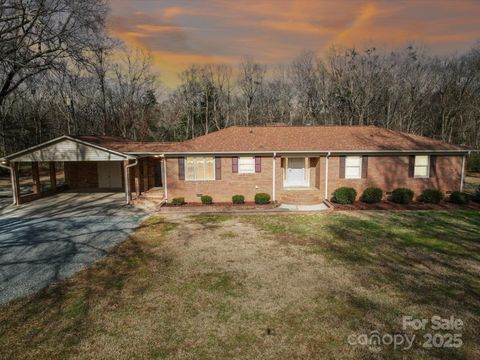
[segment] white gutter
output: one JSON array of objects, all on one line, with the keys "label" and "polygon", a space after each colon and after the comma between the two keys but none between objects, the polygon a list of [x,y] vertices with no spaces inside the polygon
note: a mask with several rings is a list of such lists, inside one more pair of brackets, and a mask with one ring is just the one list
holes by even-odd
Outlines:
[{"label": "white gutter", "polygon": [[164,173],[164,187],[165,203],[168,199],[168,193],[167,176],[167,163],[166,165],[167,160],[163,154]]},{"label": "white gutter", "polygon": [[[463,192],[464,183],[465,175],[465,166],[466,158],[465,154],[462,158],[462,164],[461,175],[460,192]],[[470,156],[470,151],[469,154]]]},{"label": "white gutter", "polygon": [[274,151],[272,159],[272,199],[274,203],[276,200],[276,154]]},{"label": "white gutter", "polygon": [[167,156],[186,155],[190,154],[194,155],[198,155],[202,154],[206,155],[213,154],[231,155],[240,154],[274,154],[276,153],[281,155],[296,154],[317,154],[321,155],[326,154],[389,154],[410,154],[427,153],[425,154],[433,153],[456,154],[461,153],[466,154],[472,150],[309,150],[287,151],[275,150],[273,151],[194,151],[172,152],[128,152],[125,154],[136,155],[163,155]]},{"label": "white gutter", "polygon": [[135,162],[131,164],[125,165],[125,183],[126,199],[126,203],[129,204],[131,200],[130,183],[129,168],[133,167],[137,165],[138,165],[138,160],[139,159],[135,158]]},{"label": "white gutter", "polygon": [[17,205],[18,204],[17,193],[17,188],[18,184],[16,184],[15,177],[14,169],[10,166],[5,163],[1,162],[3,163],[0,163],[0,167],[4,168],[9,170],[11,175],[11,181],[12,193],[13,205]]},{"label": "white gutter", "polygon": [[329,158],[331,155],[331,153],[329,151],[327,155],[326,154],[325,177],[325,192],[324,199],[327,200],[328,200],[328,183],[329,165]]}]

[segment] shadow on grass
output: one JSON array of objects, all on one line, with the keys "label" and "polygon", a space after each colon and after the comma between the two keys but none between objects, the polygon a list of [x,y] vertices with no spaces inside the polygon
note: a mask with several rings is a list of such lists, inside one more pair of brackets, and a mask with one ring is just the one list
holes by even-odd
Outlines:
[{"label": "shadow on grass", "polygon": [[171,255],[152,251],[155,247],[159,246],[165,235],[176,226],[159,217],[152,217],[140,226],[130,238],[114,248],[109,255],[73,277],[51,285],[32,296],[0,306],[0,358],[38,358],[38,353],[43,358],[68,358],[73,348],[94,330],[93,324],[98,316],[102,316],[122,306],[127,306],[133,294],[143,294],[152,284],[149,276],[140,276],[156,270],[167,273],[174,260]]}]

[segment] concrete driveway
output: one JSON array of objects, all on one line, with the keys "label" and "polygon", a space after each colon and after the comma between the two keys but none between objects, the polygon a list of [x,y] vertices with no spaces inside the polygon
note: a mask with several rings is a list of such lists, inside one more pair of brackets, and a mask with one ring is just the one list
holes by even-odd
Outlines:
[{"label": "concrete driveway", "polygon": [[91,194],[63,193],[17,207],[9,205],[10,201],[0,201],[0,303],[4,303],[16,298],[36,292],[51,283],[72,275],[107,253],[109,249],[127,238],[129,234],[147,216],[143,210],[124,204],[124,193],[99,193]]}]

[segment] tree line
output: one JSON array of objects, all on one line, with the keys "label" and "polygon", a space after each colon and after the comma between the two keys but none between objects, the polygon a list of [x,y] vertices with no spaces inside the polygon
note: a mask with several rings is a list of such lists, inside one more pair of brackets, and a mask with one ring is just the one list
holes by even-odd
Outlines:
[{"label": "tree line", "polygon": [[193,65],[179,74],[179,84],[172,90],[163,87],[147,52],[129,48],[107,35],[108,6],[104,0],[0,0],[0,156],[64,134],[100,134],[120,136],[137,140],[185,140],[233,125],[258,125],[276,123],[291,125],[374,125],[427,136],[479,149],[480,138],[480,47],[474,47],[462,54],[439,56],[413,46],[395,50],[333,48],[321,56],[306,50],[286,65],[267,66],[250,57],[243,58],[238,65],[217,64]]}]

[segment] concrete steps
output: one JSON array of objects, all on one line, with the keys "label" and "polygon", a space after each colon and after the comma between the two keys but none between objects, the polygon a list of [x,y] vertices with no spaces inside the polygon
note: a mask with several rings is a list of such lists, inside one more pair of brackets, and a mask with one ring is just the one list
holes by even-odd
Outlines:
[{"label": "concrete steps", "polygon": [[302,205],[306,205],[321,204],[323,201],[323,197],[321,191],[318,189],[293,189],[291,190],[285,190],[281,193],[280,198],[280,202],[285,204]]}]

